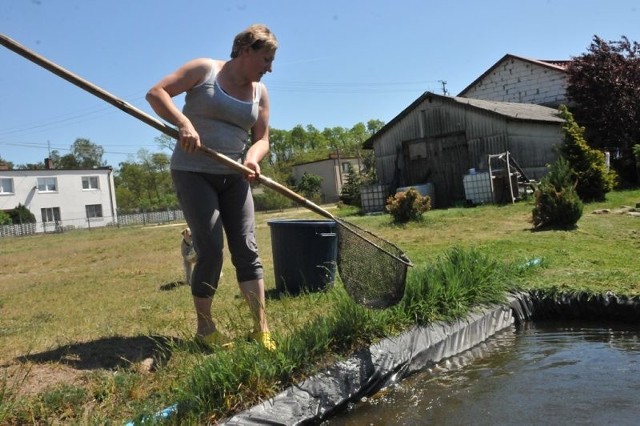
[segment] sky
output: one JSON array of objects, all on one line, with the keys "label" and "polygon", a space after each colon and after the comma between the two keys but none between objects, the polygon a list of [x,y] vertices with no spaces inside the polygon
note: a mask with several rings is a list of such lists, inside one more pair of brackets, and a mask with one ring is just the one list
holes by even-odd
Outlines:
[{"label": "sky", "polygon": [[[632,41],[640,41],[640,3],[636,0],[483,0],[157,0],[1,0],[0,5],[0,33],[150,115],[157,117],[143,98],[151,86],[189,60],[200,57],[228,59],[234,36],[254,22],[268,25],[280,42],[272,72],[262,79],[269,89],[271,106],[270,125],[274,129],[291,130],[297,125],[312,125],[321,130],[339,126],[346,128],[375,119],[387,123],[426,91],[455,96],[506,54],[545,60],[565,60],[586,53],[595,35],[612,42],[626,36]],[[160,132],[0,45],[0,157],[15,164],[40,163],[54,150],[67,155],[75,140],[82,137],[104,148],[106,163],[117,169],[120,162],[135,161],[139,149],[155,152],[163,150],[156,140]],[[184,97],[174,98],[181,108]]]}]

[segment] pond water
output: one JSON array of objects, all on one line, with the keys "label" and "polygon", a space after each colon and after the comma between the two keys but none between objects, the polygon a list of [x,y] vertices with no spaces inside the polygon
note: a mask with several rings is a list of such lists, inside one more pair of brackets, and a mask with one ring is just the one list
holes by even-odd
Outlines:
[{"label": "pond water", "polygon": [[537,322],[507,329],[476,348],[432,366],[373,396],[351,405],[345,410],[322,424],[326,426],[347,425],[499,425],[597,424],[634,425],[640,424],[640,325],[574,322]]}]

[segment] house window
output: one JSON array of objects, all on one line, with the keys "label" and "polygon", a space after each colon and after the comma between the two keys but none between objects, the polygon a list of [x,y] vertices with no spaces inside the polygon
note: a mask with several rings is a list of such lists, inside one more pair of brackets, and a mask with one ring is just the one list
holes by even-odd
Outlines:
[{"label": "house window", "polygon": [[38,191],[41,192],[52,192],[57,190],[57,181],[55,177],[42,177],[44,178],[39,178],[37,179]]},{"label": "house window", "polygon": [[0,194],[13,194],[14,192],[13,179],[11,178],[0,178]]},{"label": "house window", "polygon": [[60,217],[60,208],[58,207],[53,207],[51,208],[43,208],[41,209],[42,221],[44,223],[53,223],[60,222],[61,218]]},{"label": "house window", "polygon": [[342,173],[348,173],[349,171],[350,162],[343,162],[341,163]]},{"label": "house window", "polygon": [[97,176],[86,176],[82,177],[82,189],[85,190],[95,190],[99,189],[98,178]]},{"label": "house window", "polygon": [[102,205],[100,204],[96,204],[94,205],[86,205],[86,215],[89,220],[100,220],[103,218],[102,209]]}]

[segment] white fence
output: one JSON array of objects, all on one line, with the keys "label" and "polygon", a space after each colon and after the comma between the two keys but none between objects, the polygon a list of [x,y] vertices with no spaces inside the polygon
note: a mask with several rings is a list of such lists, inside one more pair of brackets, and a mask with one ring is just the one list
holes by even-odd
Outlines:
[{"label": "white fence", "polygon": [[6,225],[0,226],[0,237],[10,237],[8,236],[15,237],[20,236],[31,235],[36,233],[36,223],[30,223],[28,224]]},{"label": "white fence", "polygon": [[79,229],[89,229],[108,226],[124,226],[157,224],[168,223],[178,221],[184,221],[184,217],[181,210],[168,210],[166,211],[150,212],[122,215],[118,215],[115,221],[110,217],[70,220],[63,220],[55,222],[43,222],[25,224],[11,225],[4,225],[0,226],[0,238],[5,237],[14,237],[30,235],[41,233],[51,233],[64,232]]},{"label": "white fence", "polygon": [[118,215],[117,226],[137,225],[141,225],[162,223],[166,223],[180,220],[183,221],[184,217],[181,210],[174,210],[170,211],[149,212],[125,215]]}]

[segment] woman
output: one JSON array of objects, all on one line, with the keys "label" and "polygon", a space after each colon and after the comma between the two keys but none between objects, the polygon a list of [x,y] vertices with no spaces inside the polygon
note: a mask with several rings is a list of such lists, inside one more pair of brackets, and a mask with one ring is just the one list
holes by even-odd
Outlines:
[{"label": "woman", "polygon": [[[276,349],[266,321],[263,269],[259,258],[254,230],[253,201],[249,185],[260,173],[259,163],[269,151],[269,99],[267,89],[260,81],[263,75],[270,72],[278,45],[275,36],[265,25],[255,24],[235,36],[229,61],[204,58],[192,60],[161,80],[148,91],[146,99],[157,114],[178,128],[179,138],[171,159],[171,172],[178,199],[191,232],[198,256],[193,272],[191,288],[197,317],[196,339],[210,346],[228,346],[231,340],[217,329],[211,313],[212,298],[218,285],[223,259],[223,228],[226,235],[239,286],[253,315],[254,327],[250,337],[270,350]],[[241,163],[253,171],[251,175],[244,176],[198,151],[204,145]],[[186,91],[185,104],[181,112],[177,107],[172,98]],[[250,148],[246,150],[249,133],[252,141]]]}]

